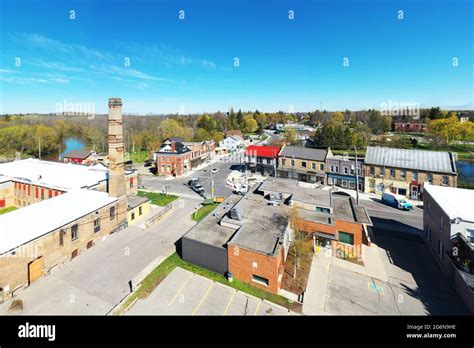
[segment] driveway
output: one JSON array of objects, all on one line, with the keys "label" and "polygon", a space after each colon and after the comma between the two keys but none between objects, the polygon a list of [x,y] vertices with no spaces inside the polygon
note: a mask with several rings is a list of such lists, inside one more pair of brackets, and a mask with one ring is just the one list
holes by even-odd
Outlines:
[{"label": "driveway", "polygon": [[218,283],[180,268],[175,268],[147,298],[138,300],[124,315],[288,315],[291,313],[287,309],[272,303],[258,299],[252,296],[220,283]]},{"label": "driveway", "polygon": [[[103,315],[107,313],[130,292],[129,281],[142,271],[146,266],[159,257],[165,258],[175,251],[174,243],[196,223],[190,219],[196,205],[196,200],[181,199],[173,203],[174,208],[170,214],[146,230],[133,226],[123,231],[110,235],[91,249],[87,250],[77,258],[34,283],[29,287],[19,292],[15,298],[23,301],[23,311],[11,314],[59,314],[92,314]],[[0,314],[8,314],[11,299],[0,305]]]}]

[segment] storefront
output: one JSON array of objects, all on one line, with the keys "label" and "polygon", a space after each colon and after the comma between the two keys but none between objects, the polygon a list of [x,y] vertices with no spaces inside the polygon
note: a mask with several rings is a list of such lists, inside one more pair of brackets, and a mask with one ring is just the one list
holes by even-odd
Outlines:
[{"label": "storefront", "polygon": [[[332,185],[337,186],[342,188],[353,189],[355,190],[356,186],[356,180],[354,176],[349,176],[339,175],[328,173],[328,185]],[[359,178],[359,191],[364,191],[364,178],[360,177]]]}]

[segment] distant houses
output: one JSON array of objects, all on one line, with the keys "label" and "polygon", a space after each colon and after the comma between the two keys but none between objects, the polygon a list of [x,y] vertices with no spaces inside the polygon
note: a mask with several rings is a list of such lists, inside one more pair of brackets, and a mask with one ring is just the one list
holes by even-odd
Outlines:
[{"label": "distant houses", "polygon": [[89,165],[94,163],[94,160],[95,152],[90,150],[72,150],[64,155],[62,160],[66,163],[81,164]]}]

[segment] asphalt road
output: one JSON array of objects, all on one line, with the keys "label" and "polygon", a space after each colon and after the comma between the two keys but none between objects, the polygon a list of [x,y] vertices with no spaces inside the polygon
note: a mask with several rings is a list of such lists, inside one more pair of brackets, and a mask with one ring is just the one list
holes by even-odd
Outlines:
[{"label": "asphalt road", "polygon": [[[195,171],[188,176],[170,179],[148,176],[144,176],[141,178],[141,182],[145,189],[162,192],[163,188],[168,192],[188,197],[195,197],[196,199],[200,199],[199,195],[185,185],[191,178],[198,178],[205,191],[205,195],[210,198],[211,194],[211,166],[209,165],[201,169]],[[241,168],[241,164],[237,162],[222,162],[220,161],[212,164],[212,168],[220,168],[217,173],[212,175],[214,183],[214,196],[222,196],[227,197],[233,192],[226,184],[226,180],[231,171]]]}]

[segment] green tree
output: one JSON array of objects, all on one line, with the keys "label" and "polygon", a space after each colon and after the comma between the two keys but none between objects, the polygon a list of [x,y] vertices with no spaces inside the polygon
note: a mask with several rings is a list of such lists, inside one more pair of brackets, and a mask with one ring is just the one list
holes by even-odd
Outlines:
[{"label": "green tree", "polygon": [[285,127],[283,134],[286,143],[291,144],[295,144],[297,141],[297,134],[296,130],[292,127]]},{"label": "green tree", "polygon": [[200,127],[208,132],[213,132],[216,128],[216,122],[210,115],[206,114],[205,114],[200,117],[199,117],[197,125],[199,129]]},{"label": "green tree", "polygon": [[243,118],[241,130],[246,133],[251,133],[255,132],[258,128],[258,125],[254,118],[250,115],[247,115]]}]

